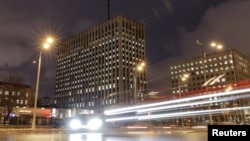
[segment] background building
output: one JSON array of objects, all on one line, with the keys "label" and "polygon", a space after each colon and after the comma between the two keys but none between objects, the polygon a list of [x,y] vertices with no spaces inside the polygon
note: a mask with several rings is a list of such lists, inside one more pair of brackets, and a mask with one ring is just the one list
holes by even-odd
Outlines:
[{"label": "background building", "polygon": [[[180,62],[170,66],[172,89],[173,94],[177,98],[185,97],[186,96],[190,96],[193,94],[204,94],[215,93],[221,91],[227,91],[240,88],[244,85],[244,88],[248,88],[250,83],[250,62],[248,58],[238,51],[234,49],[230,50],[225,50],[225,51],[208,54],[204,57],[198,57],[186,60],[187,61]],[[209,118],[205,116],[188,117],[184,119],[184,122],[191,121],[194,125],[203,123],[209,120],[211,125],[213,120],[213,122],[230,121],[230,122],[243,123],[249,122],[247,119],[249,115],[249,110],[242,110],[238,111],[230,111],[214,114],[210,114]],[[249,98],[239,99],[235,100],[227,101],[224,102],[214,103],[196,106],[187,108],[189,112],[190,111],[200,109],[200,110],[211,109],[225,108],[234,107],[249,106],[250,102]],[[206,100],[210,100],[221,97],[211,97]]]},{"label": "background building", "polygon": [[38,101],[37,105],[38,103],[38,107],[48,107],[46,108],[50,107],[54,107],[54,99],[53,99],[49,97],[39,97]]},{"label": "background building", "polygon": [[[221,87],[225,87],[233,84],[240,81],[250,79],[250,62],[248,58],[238,51],[234,49],[230,50],[226,50],[221,52],[217,52],[206,55],[204,62],[202,57],[198,57],[174,64],[170,66],[171,77],[171,81],[173,93],[179,93],[179,88],[181,92],[199,90],[203,89],[207,86],[211,88]],[[180,81],[186,73],[189,76],[185,82]],[[205,71],[206,83],[204,77],[204,70]],[[179,87],[180,84],[180,89]]]},{"label": "background building", "polygon": [[33,98],[31,86],[26,85],[22,84],[17,84],[5,82],[1,82],[0,80],[0,106],[3,107],[7,106],[20,107],[29,107],[33,106]]},{"label": "background building", "polygon": [[97,110],[102,110],[107,107],[114,106],[137,104],[141,103],[141,100],[146,91],[146,75],[145,71],[138,72],[136,68],[138,65],[146,60],[145,55],[145,28],[143,24],[123,16],[117,16],[103,22],[61,42],[58,48],[57,61],[55,97],[56,104],[58,107],[83,108]]},{"label": "background building", "polygon": [[33,106],[33,99],[32,90],[30,86],[21,84],[6,82],[4,82],[0,81],[0,114],[1,112],[0,119],[0,123],[4,123],[4,124],[9,121],[9,119],[16,116],[16,110],[20,108],[25,108]]}]

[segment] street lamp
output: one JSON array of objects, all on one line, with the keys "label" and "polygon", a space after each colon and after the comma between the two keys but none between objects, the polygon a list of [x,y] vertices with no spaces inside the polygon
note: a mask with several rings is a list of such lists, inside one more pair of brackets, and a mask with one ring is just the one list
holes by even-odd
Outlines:
[{"label": "street lamp", "polygon": [[[207,81],[206,78],[205,61],[206,59],[206,54],[204,50],[204,44],[198,40],[196,40],[196,44],[200,46],[201,48],[202,65],[203,71],[204,83]],[[212,120],[212,115],[213,114],[209,113],[209,121],[211,126],[212,124],[213,121]],[[206,84],[205,87],[206,93],[208,90],[208,88]],[[211,107],[211,106],[209,105],[208,107],[210,111]]]},{"label": "street lamp", "polygon": [[[234,80],[236,84],[237,80],[235,70],[235,66],[234,62],[233,53],[231,48],[229,48],[232,61],[232,67],[234,75]],[[219,44],[215,42],[212,42],[210,45],[210,46],[219,50],[223,50],[221,49],[226,48],[221,44]]]},{"label": "street lamp", "polygon": [[[227,47],[230,51],[231,58],[232,62],[232,67],[234,78],[234,83],[236,84],[237,83],[237,79],[235,69],[235,62],[234,61],[232,49]],[[226,48],[221,44],[219,44],[215,42],[213,42],[209,45],[212,47],[216,47],[215,48],[220,50],[224,48]],[[242,109],[241,111],[241,115],[243,123],[244,125],[246,120],[245,118],[245,115]],[[238,101],[240,106],[242,106],[242,102],[240,98]]]},{"label": "street lamp", "polygon": [[178,88],[179,94],[179,98],[182,98],[181,91],[181,83],[186,81],[189,77],[189,74],[185,74],[181,75],[178,79]]},{"label": "street lamp", "polygon": [[136,66],[134,73],[134,103],[137,104],[138,104],[138,100],[137,97],[138,99],[137,90],[137,78],[138,72],[144,71],[142,70],[144,69],[146,65],[145,62],[142,62],[137,65]]},{"label": "street lamp", "polygon": [[[189,74],[183,74],[182,77],[181,75],[179,79],[178,77],[178,88],[179,94],[179,98],[182,98],[181,91],[181,82],[182,82],[186,81],[189,77]],[[182,116],[182,128],[184,125],[184,120]],[[181,107],[181,111],[182,113],[182,109]]]},{"label": "street lamp", "polygon": [[[36,115],[37,105],[38,93],[39,85],[40,73],[41,63],[42,49],[40,52],[38,62],[39,60],[38,65],[37,76],[36,87],[35,94],[34,105],[33,116],[32,123],[32,127],[30,128],[35,129],[36,127]],[[48,37],[46,40],[46,41],[43,46],[44,49],[49,49],[51,44],[52,44],[54,40],[52,39],[54,38]]]}]

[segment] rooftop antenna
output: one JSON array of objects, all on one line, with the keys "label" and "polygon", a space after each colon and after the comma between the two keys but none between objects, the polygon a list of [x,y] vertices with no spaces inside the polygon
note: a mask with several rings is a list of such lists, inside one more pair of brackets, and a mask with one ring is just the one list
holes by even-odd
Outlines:
[{"label": "rooftop antenna", "polygon": [[108,19],[110,19],[110,0],[107,0],[107,5],[108,15]]}]

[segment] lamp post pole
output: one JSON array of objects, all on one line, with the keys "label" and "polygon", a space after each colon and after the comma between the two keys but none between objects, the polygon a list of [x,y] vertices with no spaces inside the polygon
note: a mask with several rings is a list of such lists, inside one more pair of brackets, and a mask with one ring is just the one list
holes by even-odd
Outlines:
[{"label": "lamp post pole", "polygon": [[[178,89],[179,93],[179,98],[182,98],[181,93],[181,83],[180,85],[181,81],[180,83],[180,78],[178,78],[178,87],[179,91]],[[181,122],[183,128],[184,126],[184,120],[182,115],[181,121],[182,123]],[[182,113],[182,109],[181,107],[181,111]]]},{"label": "lamp post pole", "polygon": [[134,76],[134,104],[137,104],[137,80],[136,82],[137,76],[136,71],[135,69]]},{"label": "lamp post pole", "polygon": [[[227,47],[229,49],[231,57],[232,63],[232,67],[234,78],[234,86],[237,82],[237,79],[235,67],[235,63],[233,55],[233,53],[232,49]],[[245,115],[243,110],[240,110],[240,114],[242,119],[243,124],[246,124],[246,120]],[[218,46],[218,45],[218,44],[214,42],[212,43],[211,44],[212,47]],[[242,106],[242,101],[243,100],[239,99],[238,98],[239,106]],[[219,46],[221,46],[216,48],[221,49],[224,47],[221,45],[219,45]]]},{"label": "lamp post pole", "polygon": [[[181,89],[181,82],[185,81],[189,78],[189,74],[183,74],[183,76],[178,77],[178,88],[179,94],[179,98],[182,98]],[[182,127],[184,127],[184,120],[182,115],[181,121],[182,119],[181,123],[182,121]],[[182,111],[182,106],[181,108],[181,113]]]},{"label": "lamp post pole", "polygon": [[[230,49],[230,53],[232,58],[231,57],[232,61],[232,65],[233,69],[232,67],[234,74],[234,79],[235,83],[237,83],[237,79],[235,69],[235,64],[233,54],[232,49]],[[247,124],[246,123],[246,119],[245,114],[243,110],[240,110],[240,113],[242,120],[243,125]],[[242,101],[243,100],[239,99],[238,98],[239,106],[243,106]]]},{"label": "lamp post pole", "polygon": [[137,89],[137,85],[138,81],[137,83],[138,72],[142,71],[144,69],[145,65],[145,64],[146,63],[143,62],[139,63],[139,64],[135,66],[135,68],[133,76],[134,78],[133,77],[134,81],[133,79],[134,85],[134,104],[138,104],[138,96]]},{"label": "lamp post pole", "polygon": [[[202,63],[203,72],[204,82],[206,82],[206,75],[205,64],[206,54],[204,50],[204,46],[203,43],[202,43],[198,40],[195,42],[201,47]],[[212,119],[212,115],[209,111],[209,122],[211,126],[213,123]],[[207,85],[205,85],[205,89],[207,93],[208,90]],[[211,107],[211,106],[209,105],[208,107],[210,111]]]},{"label": "lamp post pole", "polygon": [[32,125],[32,129],[35,129],[36,127],[36,114],[37,106],[38,92],[39,87],[40,73],[41,63],[41,59],[42,51],[40,51],[40,53],[38,63],[37,77],[36,86],[35,94],[34,105],[33,114]]},{"label": "lamp post pole", "polygon": [[[32,130],[36,129],[36,116],[37,106],[38,92],[39,88],[40,74],[41,64],[42,50],[41,50],[39,55],[38,64],[37,76],[36,85],[35,95],[34,102],[33,116],[31,129],[34,129]],[[48,37],[45,43],[44,42],[43,48],[47,49],[51,47],[50,46],[53,41],[53,39],[49,37],[49,39]]]}]

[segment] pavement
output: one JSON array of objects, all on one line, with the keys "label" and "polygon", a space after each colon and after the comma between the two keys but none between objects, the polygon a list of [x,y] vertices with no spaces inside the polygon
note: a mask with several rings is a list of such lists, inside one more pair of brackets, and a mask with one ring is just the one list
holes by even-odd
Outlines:
[{"label": "pavement", "polygon": [[[193,128],[189,127],[178,127],[174,128],[160,127],[142,128],[128,128],[122,127],[124,128],[106,128],[101,130],[100,132],[105,133],[115,133],[134,132],[152,132],[158,134],[178,133],[182,133],[199,132],[206,132],[207,130],[207,128],[203,127],[197,127]],[[0,125],[0,134],[13,133],[21,133],[19,134],[26,133],[40,133],[38,134],[46,133],[57,134],[72,133],[83,132],[87,132],[89,131],[79,130],[73,131],[68,128],[63,127],[59,128],[52,128],[52,126],[37,126],[36,129],[31,129],[31,126],[16,126],[4,125]]]}]

